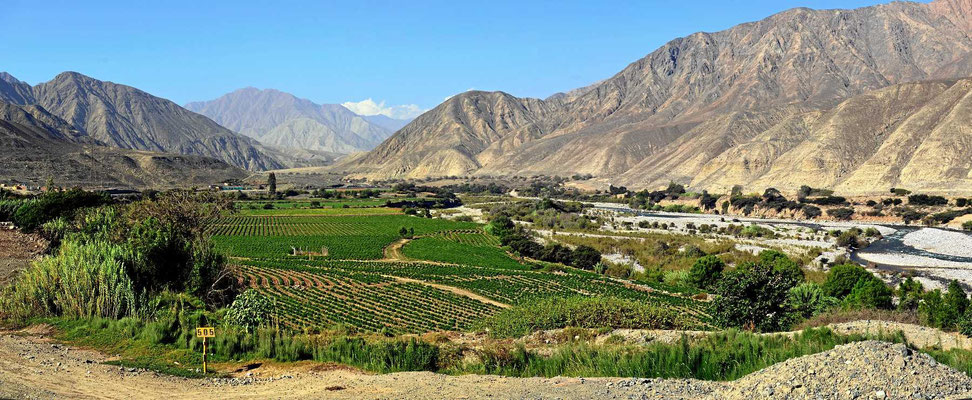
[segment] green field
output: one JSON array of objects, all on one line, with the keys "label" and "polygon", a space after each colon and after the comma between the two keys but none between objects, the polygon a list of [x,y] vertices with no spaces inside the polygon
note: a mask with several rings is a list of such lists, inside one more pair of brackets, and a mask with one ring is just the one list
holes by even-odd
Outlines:
[{"label": "green field", "polygon": [[505,251],[500,248],[498,239],[483,232],[476,233],[466,232],[448,232],[431,236],[418,238],[409,242],[403,249],[404,255],[409,258],[423,260],[478,266],[519,269],[527,269],[527,266],[511,258]]},{"label": "green field", "polygon": [[[228,215],[210,228],[217,247],[231,257],[239,272],[241,283],[268,295],[276,305],[276,320],[294,328],[329,327],[339,325],[369,331],[392,333],[418,333],[443,330],[464,330],[510,306],[540,298],[603,295],[666,304],[681,310],[701,327],[709,322],[703,306],[693,300],[656,291],[649,287],[570,268],[548,268],[515,260],[500,247],[498,239],[485,233],[479,224],[396,214],[384,215],[294,215],[299,209],[266,210],[268,215]],[[399,231],[402,227],[414,230],[414,236],[396,253],[385,254],[385,248],[401,239]],[[382,208],[350,208],[337,210],[379,210],[393,213],[397,210]],[[294,248],[305,251],[294,256]]]},{"label": "green field", "polygon": [[[285,257],[291,255],[294,248],[323,253],[321,248],[326,249],[327,257],[333,259],[381,259],[383,248],[399,238],[399,228],[414,229],[416,236],[450,230],[475,228],[477,224],[403,215],[339,216],[296,216],[288,215],[242,216],[236,215],[224,218],[211,229],[216,246],[231,256],[252,258]],[[374,209],[388,211],[393,209]]]}]

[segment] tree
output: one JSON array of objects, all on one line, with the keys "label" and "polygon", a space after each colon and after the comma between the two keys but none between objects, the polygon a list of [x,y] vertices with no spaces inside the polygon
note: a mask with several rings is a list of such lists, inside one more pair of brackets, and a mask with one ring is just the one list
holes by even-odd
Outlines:
[{"label": "tree", "polygon": [[771,267],[775,272],[786,275],[790,279],[800,282],[804,280],[804,274],[802,269],[793,261],[783,253],[775,250],[765,250],[760,252],[759,257],[759,263]]},{"label": "tree", "polygon": [[859,308],[878,309],[888,309],[892,308],[892,291],[884,282],[879,279],[873,277],[870,279],[863,279],[858,281],[845,300],[848,305]]},{"label": "tree", "polygon": [[714,255],[707,255],[696,260],[689,272],[688,282],[697,288],[702,289],[706,289],[711,287],[717,283],[722,276],[725,265],[723,261]]},{"label": "tree", "polygon": [[403,226],[399,228],[399,233],[400,237],[405,238],[411,238],[412,236],[413,235],[409,232],[414,232],[409,230],[410,229]]},{"label": "tree", "polygon": [[788,328],[793,318],[788,300],[790,290],[799,283],[789,274],[777,272],[770,266],[758,264],[748,264],[725,274],[717,286],[715,299],[713,303],[715,321],[725,327],[737,327],[750,328],[760,331],[776,331]]},{"label": "tree", "polygon": [[788,296],[788,302],[794,314],[802,318],[809,318],[817,314],[825,311],[829,308],[838,304],[838,300],[834,298],[825,295],[819,285],[810,282],[806,282],[795,287],[790,290]]},{"label": "tree", "polygon": [[812,193],[812,189],[811,187],[806,185],[802,185],[799,189],[797,193],[797,198],[801,200],[806,198],[807,197]]},{"label": "tree", "polygon": [[716,208],[717,197],[711,195],[705,190],[703,190],[699,201],[700,207],[705,210],[711,210]]},{"label": "tree", "polygon": [[899,299],[898,306],[898,310],[909,311],[913,311],[917,310],[924,294],[924,289],[921,283],[912,277],[908,277],[898,285],[899,286],[897,295]]},{"label": "tree", "polygon": [[575,267],[587,270],[593,269],[595,265],[599,264],[601,261],[601,253],[592,247],[584,245],[579,245],[573,252],[573,261],[572,265]]},{"label": "tree", "polygon": [[848,296],[860,280],[875,278],[867,270],[860,266],[852,264],[840,264],[831,268],[822,287],[824,293],[828,296],[834,297],[842,299]]},{"label": "tree", "polygon": [[277,190],[277,185],[275,173],[271,172],[270,172],[268,176],[268,183],[267,181],[268,189],[268,193],[272,196],[276,196]]},{"label": "tree", "polygon": [[514,231],[515,225],[513,221],[506,215],[500,215],[493,218],[485,228],[486,231],[491,234],[501,238],[510,234]]}]

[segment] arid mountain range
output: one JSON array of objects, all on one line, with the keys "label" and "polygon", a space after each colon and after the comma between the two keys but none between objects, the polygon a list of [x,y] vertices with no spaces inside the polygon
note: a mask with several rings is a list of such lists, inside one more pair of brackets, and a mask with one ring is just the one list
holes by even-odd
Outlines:
[{"label": "arid mountain range", "polygon": [[65,72],[48,81],[32,87],[6,74],[0,80],[0,101],[16,105],[31,105],[39,107],[69,124],[81,135],[110,147],[211,157],[239,167],[253,170],[279,168],[287,166],[272,156],[257,141],[238,135],[203,116],[189,111],[172,102],[131,87],[95,79],[73,72]]},{"label": "arid mountain range", "polygon": [[37,182],[42,175],[76,174],[68,180],[82,182],[87,168],[93,181],[133,185],[237,177],[245,171],[331,165],[324,170],[373,179],[466,176],[593,175],[590,186],[624,185],[633,188],[655,188],[676,180],[698,190],[724,191],[737,184],[756,191],[769,186],[791,190],[803,184],[837,189],[845,193],[877,193],[894,186],[935,192],[971,193],[972,185],[972,0],[937,0],[931,3],[899,2],[850,10],[794,9],[715,33],[702,32],[673,40],[608,79],[541,99],[521,98],[502,92],[469,91],[452,97],[409,123],[380,116],[360,116],[339,105],[321,105],[276,90],[242,89],[208,102],[189,103],[184,107],[131,87],[67,72],[34,87],[0,72],[0,104],[4,151],[1,168],[5,176]]},{"label": "arid mountain range", "polygon": [[341,105],[333,104],[320,105],[287,93],[271,89],[262,90],[250,87],[238,90],[211,101],[188,103],[185,107],[189,110],[199,113],[232,130],[258,140],[263,144],[291,149],[301,149],[343,154],[371,150],[402,126],[401,122],[389,118],[359,116]]},{"label": "arid mountain range", "polygon": [[232,178],[242,179],[248,175],[245,171],[217,159],[201,156],[168,154],[137,150],[121,149],[109,146],[84,134],[69,123],[36,105],[22,106],[0,102],[0,162],[0,175],[5,181],[11,178],[17,182],[39,185],[52,178],[59,186],[75,186],[160,188],[204,185]]},{"label": "arid mountain range", "polygon": [[663,186],[673,179],[699,189],[724,190],[738,183],[752,189],[773,186],[789,190],[804,184],[853,192],[882,192],[893,186],[972,193],[972,94],[968,77],[972,76],[972,0],[936,0],[930,4],[901,2],[849,10],[794,9],[718,32],[695,34],[675,39],[602,82],[543,99],[518,98],[503,92],[470,91],[455,96],[413,121],[371,152],[339,162],[339,168],[352,176],[378,179],[481,175],[552,175],[593,174],[598,182],[639,188]]}]

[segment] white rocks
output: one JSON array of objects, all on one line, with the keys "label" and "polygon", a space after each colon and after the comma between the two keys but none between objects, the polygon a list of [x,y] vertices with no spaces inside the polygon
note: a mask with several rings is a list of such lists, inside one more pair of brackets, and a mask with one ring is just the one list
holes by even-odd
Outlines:
[{"label": "white rocks", "polygon": [[904,244],[915,248],[935,253],[963,257],[972,257],[972,235],[960,232],[950,231],[932,228],[924,228],[907,234],[903,239]]}]

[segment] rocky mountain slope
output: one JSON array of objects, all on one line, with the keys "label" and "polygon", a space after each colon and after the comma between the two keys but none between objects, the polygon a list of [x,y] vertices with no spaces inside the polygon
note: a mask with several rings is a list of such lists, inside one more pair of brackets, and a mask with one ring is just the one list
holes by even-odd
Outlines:
[{"label": "rocky mountain slope", "polygon": [[0,101],[0,170],[4,183],[26,183],[41,185],[51,177],[57,184],[63,186],[135,187],[150,188],[184,187],[209,184],[233,178],[245,178],[249,173],[216,159],[200,156],[171,154],[123,149],[106,146],[101,142],[75,129],[72,125],[38,106],[18,106]]},{"label": "rocky mountain slope", "polygon": [[256,170],[279,168],[285,166],[273,157],[254,140],[239,135],[198,114],[188,111],[174,103],[128,86],[98,80],[73,72],[64,72],[50,81],[31,87],[6,74],[0,77],[0,100],[11,104],[38,106],[72,126],[78,133],[104,145],[119,148],[211,157],[239,167]]},{"label": "rocky mountain slope", "polygon": [[[887,184],[920,185],[938,189],[955,184],[959,190],[972,191],[969,169],[962,161],[972,157],[967,144],[972,128],[961,114],[966,106],[959,94],[967,82],[955,80],[972,76],[972,0],[938,0],[929,4],[899,2],[851,10],[794,9],[715,33],[698,33],[671,41],[604,82],[543,100],[518,98],[501,92],[467,92],[453,97],[411,123],[366,156],[345,161],[340,167],[354,175],[373,178],[409,178],[456,175],[566,175],[589,172],[607,182],[635,187],[654,187],[674,179],[703,188],[742,184],[754,189],[767,185],[786,187],[808,183],[858,191],[887,190]],[[949,163],[934,171],[923,170],[925,155],[947,150]],[[840,143],[839,148],[817,149],[815,145]],[[868,118],[878,109],[881,123]],[[880,111],[881,103],[895,109]],[[877,181],[860,186],[874,175]],[[901,125],[911,116],[911,125]],[[924,81],[914,86],[901,84]]]},{"label": "rocky mountain slope", "polygon": [[332,104],[318,105],[309,100],[298,98],[290,94],[271,89],[244,88],[225,95],[215,100],[185,104],[185,108],[206,116],[228,128],[258,140],[262,143],[283,148],[294,148],[344,154],[372,149],[397,130],[387,126],[394,126],[394,120],[389,121],[360,116],[340,105]]}]

